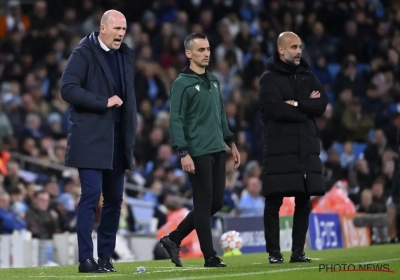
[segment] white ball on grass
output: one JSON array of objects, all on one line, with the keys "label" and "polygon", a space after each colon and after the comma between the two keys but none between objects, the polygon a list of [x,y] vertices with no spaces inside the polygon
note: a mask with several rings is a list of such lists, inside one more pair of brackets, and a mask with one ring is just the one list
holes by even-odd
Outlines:
[{"label": "white ball on grass", "polygon": [[146,268],[142,266],[139,266],[137,269],[137,273],[140,274],[142,274],[146,273]]}]

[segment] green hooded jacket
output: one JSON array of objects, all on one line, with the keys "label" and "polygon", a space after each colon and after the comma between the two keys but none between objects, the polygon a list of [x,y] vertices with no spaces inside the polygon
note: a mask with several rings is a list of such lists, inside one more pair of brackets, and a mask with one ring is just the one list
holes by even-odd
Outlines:
[{"label": "green hooded jacket", "polygon": [[218,79],[206,70],[207,77],[210,82],[210,86],[197,74],[187,67],[179,75],[176,80],[172,83],[170,91],[170,125],[169,130],[172,148],[180,152],[187,151],[191,157],[195,157],[208,154],[224,151],[226,150],[225,143],[229,145],[234,141],[234,134],[229,130],[224,105],[221,97],[219,83]]}]

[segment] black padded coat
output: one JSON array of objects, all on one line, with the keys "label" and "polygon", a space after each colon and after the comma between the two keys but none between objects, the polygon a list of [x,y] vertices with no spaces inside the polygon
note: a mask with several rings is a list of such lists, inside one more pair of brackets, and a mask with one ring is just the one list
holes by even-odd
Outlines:
[{"label": "black padded coat", "polygon": [[[276,52],[267,62],[267,71],[263,73],[260,79],[259,95],[261,114],[264,126],[263,131],[264,146],[263,151],[263,174],[262,179],[264,196],[274,195],[293,196],[300,194],[307,194],[311,196],[325,195],[325,183],[322,176],[322,164],[319,157],[320,147],[318,132],[314,118],[320,116],[325,112],[328,101],[327,95],[305,60],[301,59],[300,65],[296,67],[290,66],[280,60]],[[319,98],[311,99],[310,95],[313,90],[317,90],[321,93]],[[284,103],[288,100],[294,100],[298,102],[297,107]]]}]

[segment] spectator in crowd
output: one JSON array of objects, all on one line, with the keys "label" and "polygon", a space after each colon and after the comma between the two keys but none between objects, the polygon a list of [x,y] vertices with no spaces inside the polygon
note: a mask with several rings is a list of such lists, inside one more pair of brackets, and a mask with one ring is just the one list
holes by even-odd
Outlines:
[{"label": "spectator in crowd", "polygon": [[11,33],[15,30],[22,33],[26,33],[30,28],[31,21],[30,21],[29,17],[23,14],[21,8],[21,4],[19,0],[10,0],[7,4],[6,13],[0,17],[0,39],[4,39]]},{"label": "spectator in crowd", "polygon": [[10,212],[9,213],[10,201],[10,195],[6,192],[2,190],[0,190],[0,225],[1,223],[0,230],[1,228],[0,234],[10,234],[14,232],[14,230],[19,230],[24,229],[26,228],[26,224],[24,220],[19,217],[15,216]]},{"label": "spectator in crowd", "polygon": [[369,210],[372,204],[372,191],[369,189],[365,189],[361,192],[360,203],[361,204],[357,205],[357,212],[362,213],[367,213]]},{"label": "spectator in crowd", "polygon": [[360,98],[354,97],[349,105],[343,114],[342,119],[342,126],[341,131],[343,135],[343,139],[346,141],[359,142],[368,142],[368,134],[369,130],[373,128],[373,123],[369,116],[368,116],[362,112],[362,108],[360,102]]},{"label": "spectator in crowd", "polygon": [[347,142],[344,143],[344,149],[342,154],[340,155],[341,167],[346,169],[352,166],[355,160],[355,157],[353,151],[353,147],[352,142],[347,141]]},{"label": "spectator in crowd", "polygon": [[26,213],[26,217],[27,229],[32,232],[32,237],[40,239],[51,239],[54,233],[56,233],[59,229],[58,218],[58,214],[52,209],[50,209],[50,194],[43,190],[41,190],[34,193],[34,198],[29,208]]},{"label": "spectator in crowd", "polygon": [[372,193],[372,204],[369,210],[370,213],[385,213],[387,210],[386,204],[386,200],[384,194],[384,187],[385,181],[382,179],[378,178],[372,185],[371,189]]},{"label": "spectator in crowd", "polygon": [[247,180],[247,184],[246,188],[242,193],[238,206],[240,210],[241,216],[262,216],[264,212],[264,206],[265,204],[263,196],[261,194],[261,182],[259,177],[252,177]]},{"label": "spectator in crowd", "polygon": [[7,176],[8,174],[8,170],[7,166],[10,159],[10,153],[3,149],[3,145],[4,146],[0,138],[0,174],[4,176]]},{"label": "spectator in crowd", "polygon": [[28,205],[25,200],[25,190],[19,187],[15,188],[14,188],[9,191],[10,199],[10,212],[16,217],[23,220],[25,218],[25,214],[28,209]]}]

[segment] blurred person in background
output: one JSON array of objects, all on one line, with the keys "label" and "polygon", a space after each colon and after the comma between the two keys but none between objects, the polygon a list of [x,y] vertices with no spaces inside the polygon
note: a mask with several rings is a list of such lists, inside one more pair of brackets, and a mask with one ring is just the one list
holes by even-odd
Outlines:
[{"label": "blurred person in background", "polygon": [[261,182],[259,178],[255,176],[247,179],[246,191],[242,192],[238,207],[242,216],[263,216],[263,210],[265,206],[264,198],[261,194]]},{"label": "blurred person in background", "polygon": [[27,32],[30,28],[31,22],[28,16],[22,13],[21,4],[20,0],[10,0],[7,4],[6,14],[0,17],[0,39],[4,39],[11,31],[17,30],[23,33]]},{"label": "blurred person in background", "polygon": [[57,212],[50,208],[50,194],[43,190],[39,190],[34,193],[32,203],[26,213],[25,222],[26,220],[27,228],[32,233],[32,237],[44,240],[48,240],[51,239],[54,233],[58,232],[59,228],[58,219],[59,218]]},{"label": "blurred person in background", "polygon": [[16,230],[26,229],[26,224],[24,220],[17,216],[13,215],[13,213],[9,211],[10,205],[10,195],[6,192],[5,191],[0,189],[0,234],[11,234]]}]

